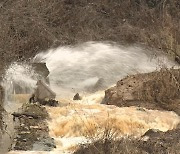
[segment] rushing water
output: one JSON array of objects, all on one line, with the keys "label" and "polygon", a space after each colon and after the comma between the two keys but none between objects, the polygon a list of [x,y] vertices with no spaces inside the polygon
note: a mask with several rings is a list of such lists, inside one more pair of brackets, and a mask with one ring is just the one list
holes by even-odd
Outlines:
[{"label": "rushing water", "polygon": [[[160,53],[148,50],[138,47],[125,47],[114,44],[91,42],[89,42],[75,46],[71,46],[61,47],[38,54],[31,62],[45,62],[50,72],[49,76],[51,88],[55,91],[62,107],[50,108],[49,106],[47,109],[52,120],[48,121],[50,130],[50,135],[55,138],[58,148],[53,152],[56,153],[69,150],[71,151],[76,147],[77,143],[88,142],[92,139],[100,137],[106,128],[108,128],[115,132],[117,138],[118,137],[132,135],[137,137],[143,134],[149,129],[157,129],[164,131],[175,128],[179,122],[179,118],[174,112],[169,112],[146,110],[142,111],[135,107],[120,108],[113,106],[107,106],[100,103],[104,96],[104,92],[98,90],[103,90],[114,84],[126,75],[149,72],[160,69],[162,67],[171,67],[175,66],[175,63],[168,59]],[[28,99],[27,95],[16,95],[14,89],[14,85],[18,85],[26,92],[32,93],[36,86],[37,77],[30,65],[26,64],[13,63],[7,70],[2,84],[5,90],[6,98],[5,106],[8,111],[11,112]],[[72,101],[72,96],[78,92],[84,96],[82,101]],[[101,82],[101,86],[95,87],[100,80]],[[14,154],[19,152],[10,152]]]},{"label": "rushing water", "polygon": [[[45,52],[40,53],[33,58],[31,62],[45,62],[50,72],[49,77],[51,86],[54,91],[59,95],[63,97],[68,97],[77,92],[89,92],[98,90],[100,89],[93,89],[95,84],[100,80],[102,81],[102,88],[99,88],[102,90],[116,83],[120,79],[127,75],[141,73],[150,72],[161,68],[162,67],[172,67],[176,65],[175,63],[168,59],[160,53],[153,51],[134,46],[132,47],[127,47],[119,46],[116,44],[101,43],[93,42],[89,42],[75,46],[70,46],[60,47],[55,49],[51,49]],[[8,101],[7,96],[11,95],[12,93],[16,93],[14,85],[18,85],[25,93],[29,92],[31,93],[36,86],[37,79],[38,79],[32,67],[26,63],[12,63],[7,70],[4,76],[4,80],[2,84],[5,90],[7,101]]]},{"label": "rushing water", "polygon": [[[146,50],[139,47],[130,47],[126,48],[115,44],[109,44],[101,43],[89,42],[80,45],[71,47],[71,46],[64,47],[60,47],[56,49],[52,49],[44,53],[38,54],[34,59],[34,61],[39,62],[46,62],[47,66],[50,71],[50,79],[51,85],[55,91],[59,94],[63,93],[63,96],[68,96],[70,92],[73,93],[78,92],[87,91],[93,87],[99,79],[103,79],[104,83],[104,89],[114,84],[120,79],[126,75],[139,73],[150,72],[155,70],[163,66],[171,67],[175,65],[172,61],[168,60],[166,57],[161,55],[156,52]],[[158,54],[157,58],[153,58],[155,54]]]}]

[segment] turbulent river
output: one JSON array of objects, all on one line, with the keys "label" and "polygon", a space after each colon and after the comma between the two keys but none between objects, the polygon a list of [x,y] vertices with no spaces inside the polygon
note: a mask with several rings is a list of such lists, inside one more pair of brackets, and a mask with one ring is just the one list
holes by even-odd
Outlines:
[{"label": "turbulent river", "polygon": [[[157,129],[165,132],[176,127],[180,120],[180,118],[173,112],[153,110],[138,110],[137,107],[127,107],[119,108],[115,106],[109,106],[101,104],[104,94],[105,89],[115,84],[119,80],[128,75],[155,71],[163,67],[172,67],[177,65],[161,53],[135,46],[131,47],[125,47],[112,43],[87,42],[76,46],[71,46],[61,47],[37,54],[31,62],[45,62],[50,72],[49,77],[51,89],[55,91],[61,107],[46,107],[51,119],[48,122],[50,136],[54,138],[57,146],[57,149],[48,153],[64,153],[71,152],[76,149],[79,143],[84,143],[91,142],[101,137],[106,130],[111,130],[112,134],[117,138],[129,136],[139,137],[145,133],[148,129]],[[23,103],[28,101],[29,95],[17,95],[13,87],[14,83],[23,89],[28,87],[30,94],[35,89],[38,78],[32,69],[28,64],[13,63],[7,70],[2,84],[5,89],[5,109],[10,113],[17,110]],[[104,79],[103,87],[95,90],[93,88],[99,79]],[[78,92],[84,99],[77,101],[73,101],[72,98]],[[15,154],[32,153],[34,152],[12,151],[8,153]],[[45,153],[47,152],[36,151],[34,153]]]}]

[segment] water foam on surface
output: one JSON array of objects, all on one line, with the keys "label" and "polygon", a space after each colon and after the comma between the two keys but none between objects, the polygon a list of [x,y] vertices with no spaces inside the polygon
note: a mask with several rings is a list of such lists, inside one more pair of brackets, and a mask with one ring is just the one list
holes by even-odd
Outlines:
[{"label": "water foam on surface", "polygon": [[121,107],[121,108],[111,105],[107,105],[99,104],[99,102],[94,102],[86,103],[82,101],[74,101],[70,100],[64,107],[55,107],[57,108],[46,107],[51,119],[48,123],[49,123],[50,135],[55,139],[57,146],[56,152],[59,149],[66,151],[72,151],[77,148],[78,144],[77,139],[79,139],[80,143],[85,143],[90,142],[102,137],[106,130],[110,130],[114,138],[118,138],[124,136],[130,136],[139,137],[143,135],[147,131],[150,129],[156,129],[165,132],[173,129],[177,126],[180,121],[180,117],[173,112],[166,111],[150,110],[145,109],[136,107]]}]

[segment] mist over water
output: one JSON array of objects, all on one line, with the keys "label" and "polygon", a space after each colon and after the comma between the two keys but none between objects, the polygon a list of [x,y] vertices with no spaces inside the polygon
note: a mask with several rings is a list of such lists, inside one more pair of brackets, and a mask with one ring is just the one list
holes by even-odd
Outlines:
[{"label": "mist over water", "polygon": [[[1,83],[2,87],[3,86],[5,93],[5,95],[4,106],[6,110],[13,110],[13,108],[17,109],[18,107],[18,105],[16,104],[14,103],[14,106],[13,106],[10,104],[15,101],[13,95],[18,93],[18,91],[16,91],[16,86],[18,90],[19,88],[23,94],[31,93],[33,92],[35,87],[36,87],[37,77],[37,76],[31,66],[27,64],[23,63],[12,63],[6,71],[4,75],[3,80]],[[15,105],[17,105],[17,107],[15,107]]]},{"label": "mist over water", "polygon": [[103,79],[104,89],[116,83],[118,80],[127,75],[139,73],[151,72],[157,69],[161,66],[171,67],[175,65],[172,61],[168,60],[166,57],[159,54],[156,58],[152,55],[156,54],[155,52],[146,50],[142,48],[138,47],[127,47],[119,46],[116,44],[93,42],[89,42],[75,46],[70,46],[60,47],[55,49],[51,49],[45,53],[43,52],[37,55],[34,59],[35,62],[46,62],[48,68],[50,72],[49,76],[51,85],[57,93],[62,93],[62,91],[69,93],[74,92],[72,93],[86,91],[94,86],[99,79]]},{"label": "mist over water", "polygon": [[[79,45],[73,46],[65,46],[54,49],[51,49],[45,52],[40,53],[33,58],[31,62],[45,62],[50,72],[49,76],[51,89],[62,97],[72,97],[75,93],[80,92],[93,92],[99,90],[103,90],[111,86],[126,75],[149,72],[160,69],[163,66],[168,67],[172,67],[176,64],[170,60],[166,57],[159,53],[152,51],[139,47],[134,46],[130,47],[125,47],[112,43],[91,42],[87,42]],[[3,82],[1,83],[5,90],[5,102],[9,102],[11,94],[15,94],[19,93],[15,90],[15,86],[19,88],[24,93],[33,93],[34,89],[35,89],[38,78],[33,69],[31,65],[27,63],[12,63],[6,71]],[[101,87],[95,87],[98,81],[101,81]]]}]

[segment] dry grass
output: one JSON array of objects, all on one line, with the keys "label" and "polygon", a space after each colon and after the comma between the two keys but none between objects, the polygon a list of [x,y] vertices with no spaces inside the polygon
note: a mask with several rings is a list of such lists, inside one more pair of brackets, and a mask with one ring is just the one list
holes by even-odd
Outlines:
[{"label": "dry grass", "polygon": [[159,71],[157,71],[149,73],[139,74],[128,76],[121,80],[117,82],[116,86],[109,89],[105,91],[105,96],[104,101],[103,103],[111,105],[115,105],[121,107],[126,106],[137,106],[149,109],[162,110],[169,110],[174,111],[178,114],[180,114],[180,69],[172,69],[163,68]]},{"label": "dry grass", "polygon": [[140,139],[136,138],[122,138],[118,140],[109,134],[109,130],[105,131],[105,135],[101,138],[100,139],[95,141],[90,144],[85,144],[80,146],[78,150],[73,153],[76,154],[95,154],[93,153],[100,154],[145,154],[149,153],[154,154],[178,154],[180,146],[180,129],[178,128],[179,129],[169,131],[165,133],[161,132],[153,132],[146,136],[151,138],[145,141],[142,136]]},{"label": "dry grass", "polygon": [[180,99],[180,70],[178,69],[169,69],[171,70],[165,69],[161,69],[160,72],[156,72],[149,74],[149,80],[143,83],[143,84],[139,90],[138,88],[134,94],[137,100],[145,101],[150,102],[154,102],[160,104],[160,106],[166,107],[170,109],[171,104],[169,103],[172,103],[172,100]]},{"label": "dry grass", "polygon": [[0,20],[4,22],[0,22],[0,31],[1,35],[0,38],[1,68],[3,64],[18,60],[24,60],[35,55],[36,53],[58,45],[68,45],[88,41],[107,41],[105,40],[114,41],[120,43],[141,43],[153,47],[161,49],[172,54],[178,53],[179,49],[180,31],[179,25],[180,11],[180,2],[177,0],[145,0],[121,0],[117,1],[101,0],[94,1],[88,0],[66,0],[60,1],[54,0],[48,1],[50,0],[2,0],[0,3]]},{"label": "dry grass", "polygon": [[178,98],[180,89],[180,74],[179,70],[175,70],[171,69],[170,70],[166,69],[161,69],[160,72],[158,72],[152,73],[152,76],[149,81],[145,82],[144,83],[142,87],[143,88],[140,93],[141,93],[140,99],[142,100],[153,101],[159,102],[160,101],[165,101],[171,99]]}]

